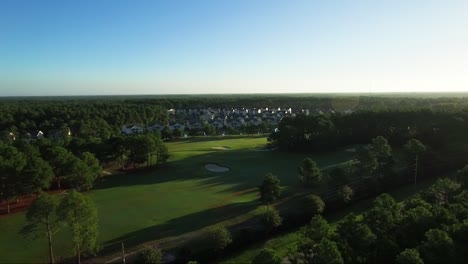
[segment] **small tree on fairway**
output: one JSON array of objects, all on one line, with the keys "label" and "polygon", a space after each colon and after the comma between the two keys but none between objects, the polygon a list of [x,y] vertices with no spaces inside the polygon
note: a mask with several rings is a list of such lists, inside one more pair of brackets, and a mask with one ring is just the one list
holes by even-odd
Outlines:
[{"label": "small tree on fairway", "polygon": [[44,193],[39,196],[39,198],[32,203],[28,210],[26,214],[27,223],[22,229],[21,233],[28,235],[34,233],[40,233],[46,235],[48,239],[49,253],[50,263],[54,263],[54,258],[52,242],[52,234],[56,231],[58,227],[59,221],[56,215],[56,210],[59,202],[58,199],[53,196]]},{"label": "small tree on fairway", "polygon": [[96,243],[98,234],[98,223],[97,210],[90,198],[76,191],[72,191],[63,198],[58,208],[58,214],[60,218],[64,220],[67,225],[71,228],[72,232],[74,248],[78,263],[81,263],[81,252],[94,253],[97,251],[97,247]]},{"label": "small tree on fairway", "polygon": [[396,263],[399,264],[424,264],[423,260],[421,258],[418,250],[416,249],[406,249],[400,253],[396,258]]},{"label": "small tree on fairway", "polygon": [[140,252],[139,257],[137,263],[140,264],[159,264],[163,263],[163,254],[161,250],[154,248],[148,247],[144,249],[144,250]]},{"label": "small tree on fairway", "polygon": [[222,250],[232,243],[232,238],[230,233],[228,229],[222,226],[214,226],[216,227],[211,227],[207,232],[207,239],[208,243],[211,247],[213,249],[218,252]]},{"label": "small tree on fairway", "polygon": [[325,203],[324,202],[319,196],[312,194],[311,194],[305,197],[305,204],[306,210],[312,212],[313,215],[320,214],[324,211],[325,207]]},{"label": "small tree on fairway", "polygon": [[268,209],[263,213],[262,218],[262,222],[267,230],[267,232],[269,232],[273,229],[279,227],[282,223],[282,219],[277,210],[273,207],[273,208]]},{"label": "small tree on fairway", "polygon": [[338,193],[341,199],[344,203],[349,203],[351,200],[354,194],[354,191],[347,185],[345,185],[341,187]]},{"label": "small tree on fairway", "polygon": [[280,256],[278,256],[274,250],[268,248],[264,248],[256,255],[252,261],[252,264],[281,264],[282,262],[282,260]]},{"label": "small tree on fairway", "polygon": [[259,189],[261,197],[262,202],[269,204],[279,198],[279,197],[281,193],[280,181],[277,176],[274,175],[270,173],[269,173],[267,174],[266,174],[262,183],[259,187]]},{"label": "small tree on fairway", "polygon": [[312,186],[319,184],[322,178],[322,174],[316,163],[311,159],[307,158],[302,161],[302,165],[298,167],[299,179],[301,182],[307,185]]}]

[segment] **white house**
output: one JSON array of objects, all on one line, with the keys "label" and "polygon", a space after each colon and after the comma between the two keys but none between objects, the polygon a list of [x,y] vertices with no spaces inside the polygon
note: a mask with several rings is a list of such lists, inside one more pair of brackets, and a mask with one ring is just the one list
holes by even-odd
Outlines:
[{"label": "white house", "polygon": [[129,125],[124,125],[121,130],[124,134],[129,135],[141,133],[145,132],[143,126],[135,124],[131,124]]},{"label": "white house", "polygon": [[25,135],[25,139],[27,140],[31,140],[42,139],[44,138],[44,134],[43,132],[39,130],[34,130],[36,131],[31,131],[26,133]]}]

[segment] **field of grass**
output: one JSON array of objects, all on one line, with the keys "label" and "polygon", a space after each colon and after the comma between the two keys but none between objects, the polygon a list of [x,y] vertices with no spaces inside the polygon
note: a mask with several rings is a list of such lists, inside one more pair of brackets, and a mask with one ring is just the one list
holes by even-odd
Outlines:
[{"label": "field of grass", "polygon": [[[122,241],[130,247],[151,240],[161,240],[195,231],[220,222],[232,224],[246,220],[259,213],[259,204],[256,188],[261,182],[264,175],[268,172],[276,173],[287,191],[292,191],[298,187],[296,169],[301,160],[309,155],[285,153],[274,151],[258,151],[265,147],[266,137],[202,137],[182,140],[168,143],[171,156],[167,164],[157,170],[137,173],[119,174],[107,177],[89,193],[99,210],[99,242],[106,252],[119,248]],[[33,240],[21,237],[18,233],[25,221],[24,213],[18,213],[13,215],[0,217],[0,262],[32,263],[48,261],[46,239]],[[342,151],[310,156],[322,167],[328,167],[348,161],[353,153]],[[61,230],[54,238],[54,250],[57,256],[68,257],[72,254],[70,237],[67,230]],[[214,163],[231,168],[229,172],[217,173],[207,171],[203,166],[208,163]],[[214,147],[226,147],[227,150],[215,150]]]},{"label": "field of grass", "polygon": [[[221,263],[226,264],[247,263],[251,263],[252,259],[264,248],[270,248],[276,251],[279,256],[286,257],[290,250],[294,248],[300,237],[299,231],[293,231],[268,240],[264,242],[253,245],[249,248],[240,253],[228,258]],[[362,200],[342,210],[325,215],[325,217],[331,224],[336,225],[343,217],[352,212],[359,215],[369,209],[372,205],[373,198],[370,199]],[[429,188],[434,183],[435,179],[429,179],[419,183],[417,186],[405,186],[389,193],[393,197],[398,201],[402,201],[419,191]]]}]

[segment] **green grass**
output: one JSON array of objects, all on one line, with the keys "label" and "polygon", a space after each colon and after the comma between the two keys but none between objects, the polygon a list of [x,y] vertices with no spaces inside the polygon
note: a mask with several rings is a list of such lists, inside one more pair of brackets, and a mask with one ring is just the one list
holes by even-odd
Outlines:
[{"label": "green grass", "polygon": [[[231,257],[220,263],[228,264],[241,263],[251,263],[252,259],[264,248],[270,248],[276,251],[279,256],[286,257],[290,250],[294,248],[300,237],[298,230],[290,232],[271,239],[264,242],[255,244],[242,252]],[[331,224],[336,225],[343,217],[352,212],[359,215],[369,209],[372,205],[373,198],[370,199],[362,200],[342,210],[328,214],[325,217]],[[417,186],[406,186],[390,192],[388,193],[398,201],[402,201],[417,192],[429,188],[434,183],[435,179],[429,179],[419,183]]]},{"label": "green grass", "polygon": [[[278,176],[286,190],[292,191],[298,187],[296,169],[301,160],[309,155],[285,153],[274,151],[254,151],[265,147],[266,137],[220,137],[208,138],[202,137],[167,143],[171,156],[167,165],[153,171],[115,175],[107,177],[89,193],[99,210],[99,242],[106,252],[118,249],[122,240],[130,247],[151,240],[158,240],[178,236],[201,229],[220,222],[234,224],[258,214],[260,205],[256,188],[261,182],[264,175],[268,172],[272,172]],[[24,213],[18,213],[13,215],[0,217],[0,262],[36,262],[47,261],[47,244],[45,239],[34,240],[21,237],[18,233],[25,221]],[[310,156],[322,167],[340,164],[350,159],[352,153],[341,151]],[[54,249],[57,256],[68,257],[72,254],[70,238],[65,229],[54,236]],[[231,168],[228,173],[215,173],[204,170],[205,163],[215,163]],[[230,148],[225,151],[215,150],[211,147],[226,146]]]}]

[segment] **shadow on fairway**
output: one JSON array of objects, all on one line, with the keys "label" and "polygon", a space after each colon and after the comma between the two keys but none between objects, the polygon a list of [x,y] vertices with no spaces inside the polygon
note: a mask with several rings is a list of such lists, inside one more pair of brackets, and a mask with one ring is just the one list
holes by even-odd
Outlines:
[{"label": "shadow on fairway", "polygon": [[[110,252],[118,250],[121,246],[121,242],[124,242],[126,247],[132,247],[148,241],[174,236],[182,235],[191,231],[198,230],[249,212],[255,209],[260,203],[257,201],[252,201],[250,202],[229,204],[221,207],[209,209],[177,218],[172,219],[163,224],[153,226],[129,233],[117,238],[105,242],[104,245],[103,252]],[[130,216],[127,221],[132,221]]]},{"label": "shadow on fairway", "polygon": [[203,142],[212,141],[220,141],[224,140],[241,139],[251,139],[260,138],[264,138],[268,135],[229,135],[227,136],[205,136],[207,137],[201,136],[188,138],[184,138],[171,140],[168,142],[179,143],[188,143],[186,144],[193,143]]},{"label": "shadow on fairway", "polygon": [[[240,191],[250,187],[258,185],[269,166],[257,166],[266,162],[267,156],[271,153],[260,153],[248,150],[233,150],[220,153],[215,151],[200,155],[192,156],[181,160],[171,161],[156,168],[124,173],[105,177],[96,185],[95,190],[126,186],[145,185],[162,183],[171,181],[198,180],[205,185],[212,185],[225,184],[231,186],[230,191]],[[209,163],[219,164],[231,168],[229,172],[211,172],[206,170],[204,166]]]},{"label": "shadow on fairway", "polygon": [[[266,173],[271,172],[279,177],[283,186],[290,186],[298,184],[297,175],[297,167],[302,159],[312,155],[293,153],[286,154],[276,151],[262,152],[254,151],[247,149],[241,149],[219,152],[215,151],[193,156],[178,160],[168,162],[157,168],[121,174],[105,177],[95,188],[95,190],[127,186],[144,185],[190,180],[197,180],[197,185],[212,187],[219,185],[227,186],[222,190],[225,192],[238,192],[258,186]],[[350,154],[345,152],[336,152],[332,153],[325,153],[315,157],[318,164],[324,167],[329,165],[342,163],[350,158]],[[230,168],[230,171],[217,173],[208,171],[203,167],[208,163],[219,164]]]}]

